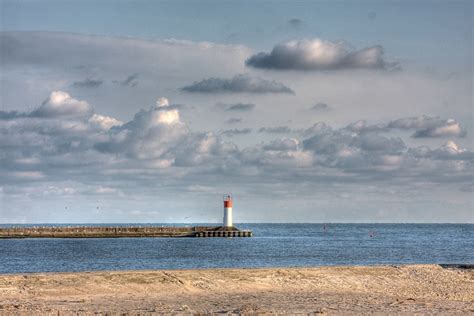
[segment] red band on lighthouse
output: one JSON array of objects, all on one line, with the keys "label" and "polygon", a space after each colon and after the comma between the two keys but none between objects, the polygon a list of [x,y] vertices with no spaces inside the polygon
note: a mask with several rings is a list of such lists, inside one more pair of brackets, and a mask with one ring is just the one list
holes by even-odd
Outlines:
[{"label": "red band on lighthouse", "polygon": [[225,200],[224,203],[224,207],[227,208],[231,208],[232,206],[232,200]]}]

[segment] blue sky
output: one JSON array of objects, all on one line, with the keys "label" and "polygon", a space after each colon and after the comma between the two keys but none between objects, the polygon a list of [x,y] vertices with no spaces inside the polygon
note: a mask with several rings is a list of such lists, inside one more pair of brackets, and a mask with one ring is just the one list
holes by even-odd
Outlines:
[{"label": "blue sky", "polygon": [[220,221],[220,196],[230,190],[236,197],[236,221],[343,222],[473,222],[473,185],[472,22],[473,6],[471,1],[74,1],[5,1],[0,1],[1,18],[0,33],[2,64],[0,110],[0,216],[7,222],[143,222]]},{"label": "blue sky", "polygon": [[[345,39],[358,46],[381,44],[392,54],[422,63],[433,62],[457,63],[468,58],[467,51],[472,35],[472,5],[469,1],[201,1],[2,1],[3,19],[2,30],[52,31],[159,39],[170,38],[242,44],[249,45],[257,49],[269,49],[276,42],[296,37],[319,37],[332,40]],[[287,24],[290,19],[298,19],[302,23],[292,26]]]}]

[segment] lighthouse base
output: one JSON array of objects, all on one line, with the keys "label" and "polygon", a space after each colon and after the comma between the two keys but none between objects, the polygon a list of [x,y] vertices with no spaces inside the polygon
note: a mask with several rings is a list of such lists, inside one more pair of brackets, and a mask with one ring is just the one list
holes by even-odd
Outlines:
[{"label": "lighthouse base", "polygon": [[190,237],[252,237],[252,231],[246,230],[242,231],[233,226],[219,226],[209,230],[196,231],[196,233],[192,236],[187,236]]}]

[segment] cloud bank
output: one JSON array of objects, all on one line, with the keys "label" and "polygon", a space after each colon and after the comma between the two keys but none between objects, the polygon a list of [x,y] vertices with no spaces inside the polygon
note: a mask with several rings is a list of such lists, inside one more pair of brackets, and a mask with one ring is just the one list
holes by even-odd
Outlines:
[{"label": "cloud bank", "polygon": [[[281,201],[305,196],[311,199],[317,186],[321,194],[336,191],[354,192],[359,188],[370,191],[387,189],[406,194],[419,194],[421,186],[433,194],[430,188],[442,186],[450,188],[449,193],[473,187],[474,169],[474,152],[452,139],[445,140],[442,146],[429,146],[423,143],[426,138],[416,138],[417,145],[411,145],[398,135],[401,128],[423,130],[431,120],[427,118],[408,118],[372,125],[360,120],[342,128],[334,128],[323,122],[319,122],[301,132],[299,137],[288,136],[286,126],[265,128],[262,140],[245,141],[240,145],[222,138],[243,135],[234,140],[241,142],[245,135],[251,133],[250,128],[224,130],[220,133],[192,131],[183,119],[179,110],[165,98],[159,98],[154,105],[139,111],[127,122],[99,113],[86,101],[77,99],[64,91],[53,91],[45,101],[30,112],[0,112],[0,176],[2,199],[43,200],[71,199],[75,196],[87,200],[93,195],[105,200],[111,195],[114,199],[136,198],[150,202],[169,193],[204,194],[194,188],[206,188],[207,192],[219,192],[225,188],[249,197],[264,195]],[[269,138],[276,133],[280,134],[276,139]],[[450,125],[452,121],[439,119]]]},{"label": "cloud bank", "polygon": [[251,93],[255,94],[274,93],[281,93],[294,94],[294,91],[281,83],[247,75],[240,74],[229,79],[221,78],[210,78],[202,80],[181,88],[182,91],[194,93]]},{"label": "cloud bank", "polygon": [[[474,153],[450,139],[441,147],[432,149],[426,145],[409,147],[401,137],[387,134],[399,129],[416,129],[415,136],[429,129],[435,136],[459,136],[455,121],[428,117],[404,118],[377,125],[369,125],[364,121],[358,121],[336,130],[321,121],[301,132],[301,139],[285,136],[293,131],[286,126],[264,127],[258,131],[270,134],[283,134],[284,137],[241,148],[231,142],[226,142],[213,132],[192,132],[182,120],[178,109],[172,106],[166,98],[159,98],[154,106],[137,112],[132,119],[126,122],[96,112],[88,102],[75,99],[65,91],[54,91],[40,106],[28,113],[0,112],[0,144],[2,152],[0,174],[5,182],[62,180],[85,177],[92,182],[105,174],[119,181],[128,181],[129,175],[139,178],[144,176],[160,179],[166,170],[173,170],[166,178],[176,184],[193,175],[199,174],[200,179],[220,177],[231,171],[244,179],[250,170],[259,174],[259,181],[266,182],[278,176],[280,180],[291,182],[303,177],[316,178],[322,174],[331,175],[331,182],[344,182],[348,177],[365,181],[384,178],[392,180],[407,178],[416,181],[458,181],[473,173]],[[250,128],[224,130],[220,133],[226,137],[252,133]]]},{"label": "cloud bank", "polygon": [[[470,81],[420,74],[409,70],[388,75],[382,71],[343,71],[301,72],[291,71],[273,72],[274,79],[294,89],[299,96],[280,93],[219,92],[199,93],[181,93],[178,89],[202,78],[216,78],[231,82],[235,74],[250,72],[245,76],[271,81],[266,73],[256,74],[260,68],[245,68],[245,60],[254,53],[246,47],[170,40],[158,41],[58,33],[0,32],[5,88],[1,108],[17,111],[0,111],[0,201],[15,208],[6,218],[17,218],[14,211],[25,209],[25,220],[71,220],[58,205],[74,198],[84,219],[91,218],[86,205],[93,199],[119,204],[99,220],[131,220],[127,212],[138,207],[167,209],[171,211],[196,209],[196,205],[177,205],[195,203],[197,194],[205,201],[214,201],[212,194],[226,190],[259,202],[241,208],[242,214],[253,206],[273,204],[284,220],[321,220],[326,207],[330,205],[340,220],[360,218],[347,213],[358,205],[363,214],[371,214],[366,208],[387,208],[396,200],[396,206],[385,211],[396,219],[407,218],[396,213],[408,207],[424,211],[436,204],[440,210],[469,210],[473,185],[472,150],[469,99]],[[322,113],[323,107],[310,111],[315,100],[338,105],[329,112]],[[246,217],[259,216],[264,222],[267,207]],[[162,94],[185,105],[174,104],[162,99],[154,102]],[[347,207],[341,207],[339,194],[349,197]],[[219,99],[227,105],[216,111],[214,105]],[[253,133],[232,133],[235,126],[239,131],[252,128]],[[113,215],[114,209],[122,208],[123,218]],[[85,78],[103,82],[97,88]],[[258,112],[243,104],[258,104]],[[225,127],[225,121],[232,118],[235,125]],[[415,112],[441,116],[413,116]],[[176,195],[192,196],[177,202]],[[427,218],[420,212],[416,220]],[[292,209],[284,214],[284,208],[290,205]],[[225,110],[240,103],[234,110]],[[330,121],[316,123],[323,118]],[[445,215],[448,220],[456,215]]]},{"label": "cloud bank", "polygon": [[408,131],[415,131],[412,135],[413,138],[428,138],[465,137],[467,133],[463,127],[454,119],[442,119],[439,117],[434,117],[423,115],[422,116],[402,118],[383,124],[385,123],[374,125],[369,125],[366,120],[362,120],[349,124],[346,129],[359,132],[372,132],[377,131],[381,132],[383,131],[388,132],[394,129]]}]

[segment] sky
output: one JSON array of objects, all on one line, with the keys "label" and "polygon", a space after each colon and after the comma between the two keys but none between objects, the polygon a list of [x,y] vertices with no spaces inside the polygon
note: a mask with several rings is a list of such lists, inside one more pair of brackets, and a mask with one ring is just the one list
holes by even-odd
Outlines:
[{"label": "sky", "polygon": [[474,222],[473,30],[473,5],[471,1],[102,1],[0,0],[0,223],[221,222],[223,194],[234,194],[234,222]]}]

